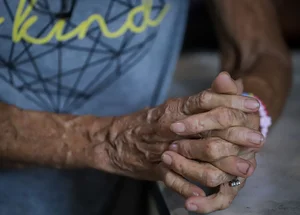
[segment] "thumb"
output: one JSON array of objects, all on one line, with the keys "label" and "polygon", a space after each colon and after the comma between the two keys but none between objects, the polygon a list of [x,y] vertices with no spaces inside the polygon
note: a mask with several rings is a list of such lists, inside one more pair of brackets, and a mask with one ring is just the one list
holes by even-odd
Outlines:
[{"label": "thumb", "polygon": [[231,94],[235,95],[237,94],[241,94],[243,90],[243,85],[241,80],[234,81],[227,72],[221,72],[215,79],[212,84],[211,89],[213,92],[223,94]]},{"label": "thumb", "polygon": [[238,91],[238,95],[241,95],[243,92],[244,88],[242,79],[238,79],[234,81],[237,86]]}]

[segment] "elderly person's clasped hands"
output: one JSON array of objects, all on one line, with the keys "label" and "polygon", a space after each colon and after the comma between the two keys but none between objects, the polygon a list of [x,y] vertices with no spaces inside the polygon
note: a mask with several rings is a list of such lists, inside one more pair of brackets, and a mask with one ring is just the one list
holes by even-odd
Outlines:
[{"label": "elderly person's clasped hands", "polygon": [[[172,99],[157,107],[144,110],[135,114],[115,118],[112,124],[109,139],[110,143],[106,150],[111,158],[112,167],[116,173],[142,179],[163,181],[166,186],[179,193],[186,198],[186,208],[191,211],[206,213],[227,208],[231,203],[238,191],[242,188],[246,178],[252,175],[256,167],[255,152],[259,151],[264,142],[264,137],[259,131],[259,124],[260,120],[257,112],[259,108],[259,102],[253,98],[241,96],[243,89],[241,81],[233,81],[227,73],[223,72],[214,81],[211,88],[198,94],[185,98]],[[189,181],[195,181],[207,187],[219,187],[219,192],[208,197],[203,190]],[[231,187],[229,182],[237,178],[242,183],[238,186]],[[97,167],[97,158],[93,167]]]},{"label": "elderly person's clasped hands", "polygon": [[[188,210],[202,213],[207,213],[229,207],[234,198],[243,186],[246,178],[252,175],[256,167],[255,154],[263,145],[264,141],[264,137],[259,131],[259,117],[257,113],[259,107],[259,103],[256,99],[239,96],[242,92],[242,83],[239,81],[233,81],[227,73],[221,73],[214,81],[211,89],[202,93],[198,98],[193,96],[188,99],[185,104],[185,112],[188,112],[187,117],[172,124],[170,128],[175,133],[181,136],[181,139],[172,143],[168,151],[163,154],[162,159],[165,165],[174,172],[166,174],[165,182],[167,186],[177,191],[187,198],[186,207]],[[196,181],[205,186],[210,187],[219,187],[219,192],[210,196],[206,196],[203,190],[187,181],[186,179]],[[231,187],[229,182],[237,178],[240,185],[235,187]]]}]

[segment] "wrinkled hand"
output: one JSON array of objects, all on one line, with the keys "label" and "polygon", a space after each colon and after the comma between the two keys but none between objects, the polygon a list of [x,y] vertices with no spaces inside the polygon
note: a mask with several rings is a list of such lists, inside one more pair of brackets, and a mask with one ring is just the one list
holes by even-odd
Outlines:
[{"label": "wrinkled hand", "polygon": [[[248,115],[244,113],[252,113],[257,111],[259,105],[256,99],[241,97],[243,96],[217,94],[209,90],[196,95],[188,97],[169,100],[165,103],[155,108],[147,109],[131,115],[126,116],[116,117],[113,122],[108,135],[108,143],[106,149],[115,173],[142,179],[151,180],[162,180],[165,184],[186,197],[194,195],[203,195],[203,191],[199,188],[186,181],[185,179],[164,166],[161,162],[161,155],[175,141],[180,141],[185,139],[200,138],[205,138],[212,134],[208,131],[218,129],[226,129],[233,126],[245,126],[249,120],[246,119],[256,116],[252,114]],[[180,120],[185,120],[190,121],[192,116],[196,114],[199,125],[205,124],[205,127],[201,126],[201,130],[197,130],[197,133],[179,133],[177,134],[170,130],[171,124]],[[223,183],[229,177],[224,175],[217,180],[212,180],[211,172],[206,164],[202,164],[202,166],[196,170],[202,181],[209,185],[218,185]],[[224,136],[224,140],[230,142],[230,128],[227,131],[219,134]],[[202,153],[202,148],[197,149],[207,158],[211,158],[211,153],[206,150]],[[255,166],[252,166],[248,172],[242,176],[250,175]],[[236,157],[236,161],[249,162],[240,158]],[[245,141],[239,145],[250,144],[250,141]],[[213,166],[209,167],[219,171],[219,169]],[[253,131],[252,129],[244,128],[249,132]],[[255,149],[258,144],[251,144]],[[232,152],[228,151],[227,155]],[[215,142],[211,139],[211,143]],[[237,147],[233,144],[232,147]],[[197,128],[192,126],[193,129]]]},{"label": "wrinkled hand", "polygon": [[[199,182],[204,185],[211,187],[215,187],[220,185],[218,193],[208,197],[204,194],[200,197],[190,197],[186,202],[186,207],[190,210],[204,213],[208,213],[213,211],[227,208],[231,203],[238,192],[244,185],[245,178],[252,174],[256,166],[255,156],[254,152],[258,151],[262,146],[264,141],[262,135],[257,131],[259,127],[259,118],[257,114],[252,113],[250,118],[247,113],[239,113],[240,115],[230,116],[234,118],[223,119],[228,122],[219,123],[221,130],[216,130],[212,131],[209,138],[194,140],[188,139],[177,141],[176,144],[172,144],[170,148],[173,152],[169,151],[165,153],[163,157],[168,157],[168,160],[172,159],[172,165],[169,160],[166,163],[172,170],[186,178],[192,179]],[[219,93],[238,94],[242,93],[242,85],[240,81],[235,82],[225,73],[221,73],[212,84],[212,91]],[[208,126],[205,122],[199,125],[198,121],[203,122],[202,118],[202,114],[197,114],[180,121],[187,129],[183,132],[177,132],[182,135],[188,135],[200,132],[204,129],[199,127]],[[233,179],[233,176],[241,176],[240,180],[243,185],[234,188],[230,187],[227,182]],[[235,126],[235,121],[239,119],[243,119],[244,123],[243,127]],[[198,162],[193,160],[204,161],[206,162]],[[207,176],[203,178],[203,172]],[[229,127],[230,124],[236,127]]]},{"label": "wrinkled hand", "polygon": [[[246,180],[245,178],[239,178],[241,185],[240,185],[236,187],[231,187],[230,188],[229,183],[225,183],[221,184],[218,188],[218,192],[209,196],[193,196],[188,198],[185,203],[186,207],[189,211],[192,211],[200,213],[210,213],[219,210],[227,209],[229,207],[240,190],[244,187]],[[256,167],[255,153],[250,153],[241,157],[245,159],[252,163],[253,166]]]}]

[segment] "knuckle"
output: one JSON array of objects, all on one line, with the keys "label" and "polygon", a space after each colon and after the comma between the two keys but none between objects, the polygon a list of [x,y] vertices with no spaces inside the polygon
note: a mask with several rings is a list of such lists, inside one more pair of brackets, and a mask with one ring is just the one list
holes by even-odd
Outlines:
[{"label": "knuckle", "polygon": [[218,173],[216,177],[216,180],[215,180],[217,184],[217,186],[224,183],[228,182],[230,179],[229,180],[229,175],[228,175],[225,173],[218,170]]},{"label": "knuckle", "polygon": [[207,176],[207,179],[205,183],[206,183],[206,186],[211,187],[217,187],[218,186],[216,182],[215,181],[215,177],[211,176]]},{"label": "knuckle", "polygon": [[229,179],[229,178],[226,173],[224,173],[217,169],[213,169],[215,170],[211,170],[208,174],[206,182],[208,187],[216,187],[230,180]]},{"label": "knuckle", "polygon": [[234,126],[241,125],[245,125],[247,121],[247,115],[243,112],[239,110],[232,109],[228,109],[228,108],[224,111],[224,115],[223,120],[226,120],[227,122],[227,126],[230,125]]},{"label": "knuckle", "polygon": [[179,154],[180,154],[185,157],[191,159],[189,158],[193,158],[193,154],[192,150],[190,146],[190,142],[188,141],[180,141],[178,144],[178,150]]},{"label": "knuckle", "polygon": [[194,100],[193,96],[189,96],[184,103],[182,110],[183,113],[187,115],[191,113],[190,107],[191,107],[194,102]]},{"label": "knuckle", "polygon": [[167,101],[164,106],[165,112],[165,114],[169,114],[167,115],[175,113],[180,112],[180,111],[182,104],[182,103],[181,99],[171,99]]},{"label": "knuckle", "polygon": [[179,161],[175,158],[173,156],[173,161],[171,165],[172,165],[172,169],[176,172],[183,175],[185,174],[184,161]]},{"label": "knuckle", "polygon": [[200,107],[204,107],[207,106],[207,105],[210,101],[212,97],[211,93],[205,90],[203,91],[199,94],[198,103]]},{"label": "knuckle", "polygon": [[184,123],[187,128],[186,131],[187,132],[191,134],[195,134],[200,132],[199,131],[204,125],[204,124],[203,120],[200,120],[195,114],[194,116],[190,116],[184,119]]},{"label": "knuckle", "polygon": [[219,107],[215,109],[215,114],[214,112],[216,122],[223,128],[225,128],[229,126],[230,124],[234,119],[234,115],[230,109],[223,107]]},{"label": "knuckle", "polygon": [[186,100],[183,105],[183,113],[186,114],[190,114],[194,112],[199,109],[206,109],[209,105],[209,104],[212,99],[212,93],[208,91],[205,90],[198,94],[197,95],[189,96]]},{"label": "knuckle", "polygon": [[148,109],[146,113],[146,121],[149,123],[156,122],[161,116],[161,108],[150,108],[152,109]]},{"label": "knuckle", "polygon": [[206,186],[211,187],[216,187],[220,184],[219,179],[218,172],[214,170],[210,169],[209,169],[205,171],[204,176],[204,182]]},{"label": "knuckle", "polygon": [[209,138],[208,143],[206,145],[206,150],[205,148],[206,153],[207,161],[214,161],[218,160],[221,156],[220,155],[220,151],[221,153],[220,147],[222,146],[222,142],[223,142],[220,138],[214,137],[216,138]]}]

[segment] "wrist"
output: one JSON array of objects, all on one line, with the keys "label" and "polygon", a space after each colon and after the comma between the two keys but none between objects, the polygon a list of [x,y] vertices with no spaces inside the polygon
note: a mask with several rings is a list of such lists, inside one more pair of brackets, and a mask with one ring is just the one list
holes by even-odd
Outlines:
[{"label": "wrist", "polygon": [[[109,132],[112,125],[113,119],[112,117],[105,117],[83,116],[76,122],[72,122],[66,134],[66,138],[71,142],[71,154],[74,155],[70,161],[70,164],[77,167],[88,168],[93,168],[101,170],[110,172],[112,168],[111,169],[109,154],[107,153],[107,149],[110,144],[109,141]],[[70,153],[66,155],[66,161],[70,157]]]}]

